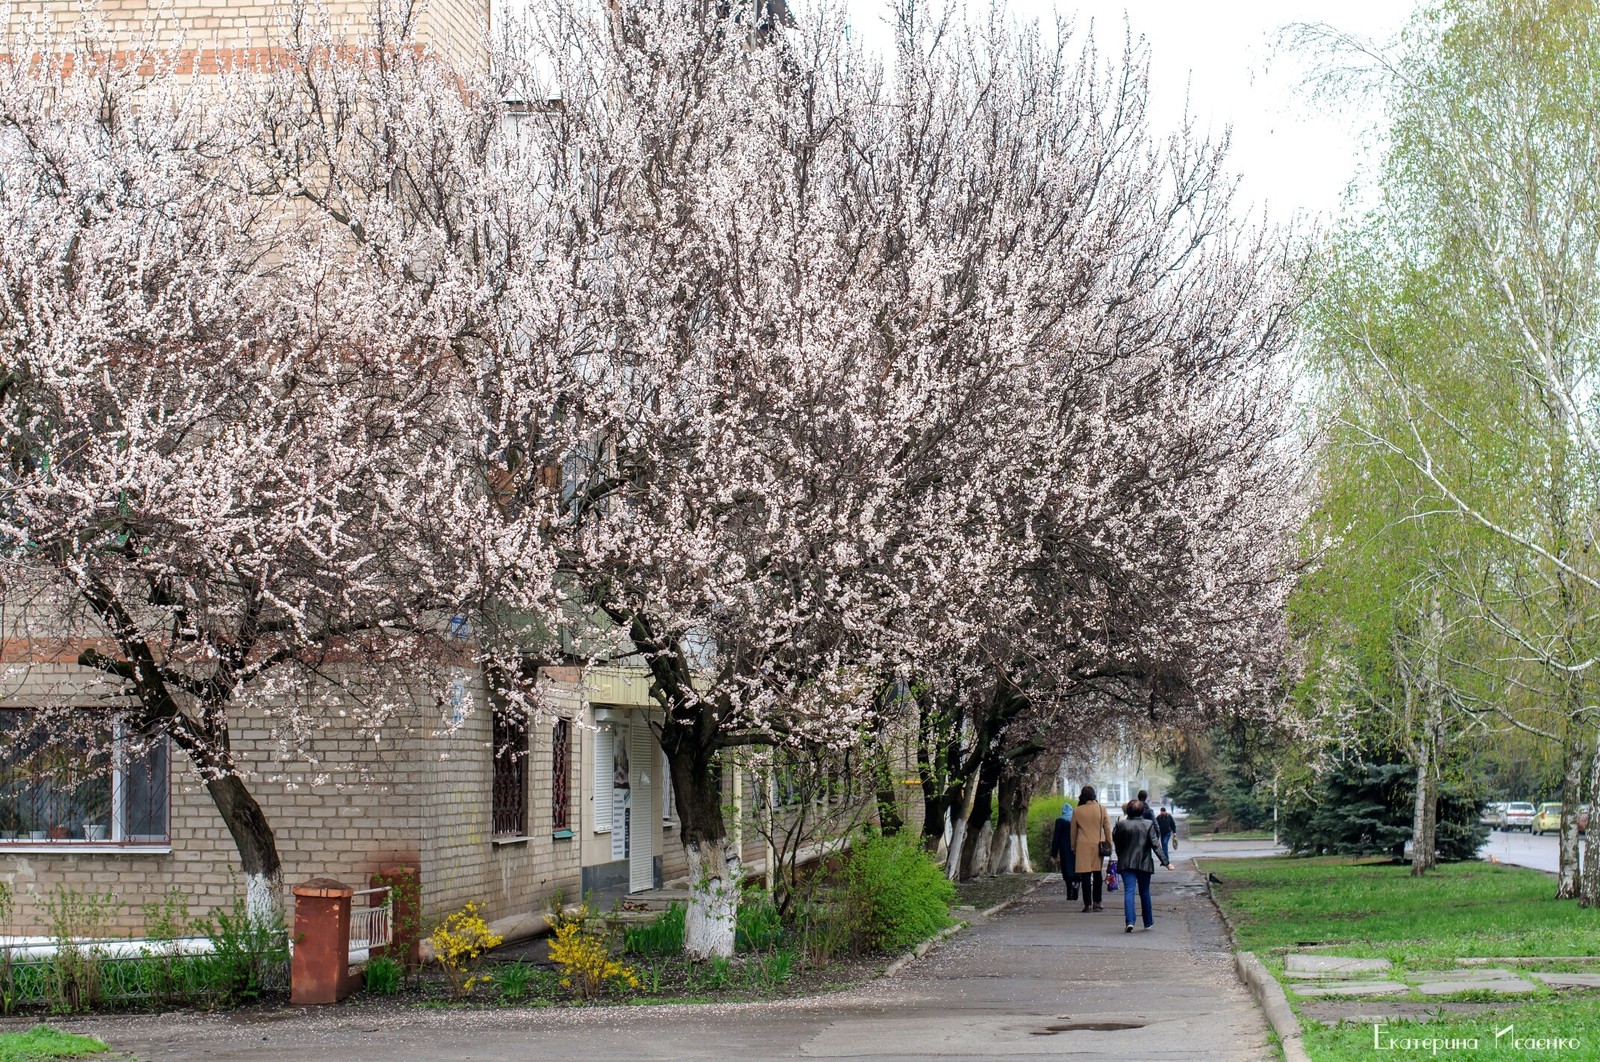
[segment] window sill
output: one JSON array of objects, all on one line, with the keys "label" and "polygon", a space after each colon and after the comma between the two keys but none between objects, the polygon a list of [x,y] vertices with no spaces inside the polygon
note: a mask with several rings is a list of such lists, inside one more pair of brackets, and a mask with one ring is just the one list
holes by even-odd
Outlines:
[{"label": "window sill", "polygon": [[491,844],[495,846],[522,844],[532,841],[532,837],[525,835],[508,835],[506,836],[498,836],[491,839]]},{"label": "window sill", "polygon": [[552,839],[561,840],[565,840],[572,839],[574,835],[572,829],[560,829],[552,831]]},{"label": "window sill", "polygon": [[94,843],[62,841],[58,842],[0,842],[0,853],[11,854],[32,854],[77,855],[93,854],[111,856],[168,855],[174,850],[170,844],[140,844]]}]

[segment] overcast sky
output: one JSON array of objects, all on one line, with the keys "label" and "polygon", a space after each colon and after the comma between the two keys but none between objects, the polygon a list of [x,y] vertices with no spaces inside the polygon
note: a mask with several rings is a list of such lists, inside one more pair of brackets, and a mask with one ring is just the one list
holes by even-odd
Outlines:
[{"label": "overcast sky", "polygon": [[[1383,40],[1401,30],[1413,7],[1413,0],[1231,0],[1222,4],[1180,0],[1009,0],[1014,13],[1051,22],[1056,7],[1082,22],[1093,19],[1096,35],[1106,51],[1120,44],[1125,18],[1136,36],[1143,35],[1151,47],[1152,117],[1157,126],[1177,127],[1186,100],[1201,129],[1233,128],[1233,165],[1241,177],[1241,197],[1284,221],[1297,211],[1331,216],[1359,163],[1356,135],[1369,116],[1357,113],[1323,114],[1296,91],[1306,71],[1297,55],[1278,53],[1273,45],[1279,28],[1292,22],[1325,22],[1341,30]],[[847,0],[865,41],[874,38],[873,22],[881,23],[882,0]]]}]

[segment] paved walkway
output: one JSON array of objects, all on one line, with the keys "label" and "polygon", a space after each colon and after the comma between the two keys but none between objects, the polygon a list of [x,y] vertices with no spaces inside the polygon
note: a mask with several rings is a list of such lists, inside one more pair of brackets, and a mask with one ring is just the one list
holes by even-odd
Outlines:
[{"label": "paved walkway", "polygon": [[[805,1059],[942,1060],[1066,1057],[1074,1060],[1264,1062],[1275,1058],[1264,1020],[1235,976],[1221,925],[1187,857],[1174,873],[1156,872],[1156,928],[1124,934],[1119,893],[1109,895],[1104,913],[1084,914],[1066,900],[1058,877],[1007,910],[959,935],[897,977],[815,999],[768,1004],[572,1009],[384,1010],[368,1006],[278,1010],[269,1017],[229,1015],[142,1016],[62,1022],[73,1031],[98,1035],[144,1062],[279,1062],[397,1062],[401,1060],[524,1061],[531,1058],[633,1062],[730,1058],[744,1062]],[[1129,1026],[1097,1030],[1079,1025]]]}]

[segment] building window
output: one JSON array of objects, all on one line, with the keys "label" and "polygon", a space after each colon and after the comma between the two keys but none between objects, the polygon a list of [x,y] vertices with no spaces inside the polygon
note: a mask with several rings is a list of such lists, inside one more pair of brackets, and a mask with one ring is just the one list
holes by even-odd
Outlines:
[{"label": "building window", "polygon": [[166,737],[143,738],[121,715],[87,710],[49,730],[31,725],[38,720],[26,710],[0,710],[0,845],[49,843],[131,846],[170,843],[170,754]]},{"label": "building window", "polygon": [[492,803],[493,836],[498,837],[523,837],[527,835],[527,768],[528,732],[524,721],[513,713],[496,710],[493,714],[493,750]]},{"label": "building window", "polygon": [[552,781],[551,785],[552,829],[558,831],[569,830],[570,756],[570,721],[563,719],[554,724],[552,736]]}]

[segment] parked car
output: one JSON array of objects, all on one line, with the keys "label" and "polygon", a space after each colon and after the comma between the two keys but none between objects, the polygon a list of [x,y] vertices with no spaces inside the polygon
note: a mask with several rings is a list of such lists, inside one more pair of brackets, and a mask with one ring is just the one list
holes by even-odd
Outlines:
[{"label": "parked car", "polygon": [[1512,831],[1519,829],[1532,830],[1538,812],[1533,802],[1509,802],[1506,811],[1505,819],[1502,829]]},{"label": "parked car", "polygon": [[1508,802],[1490,802],[1485,804],[1480,815],[1480,822],[1495,829],[1502,829],[1505,825],[1505,816]]},{"label": "parked car", "polygon": [[1559,832],[1561,824],[1562,805],[1556,801],[1540,804],[1531,828],[1532,834],[1541,836],[1546,832]]}]

